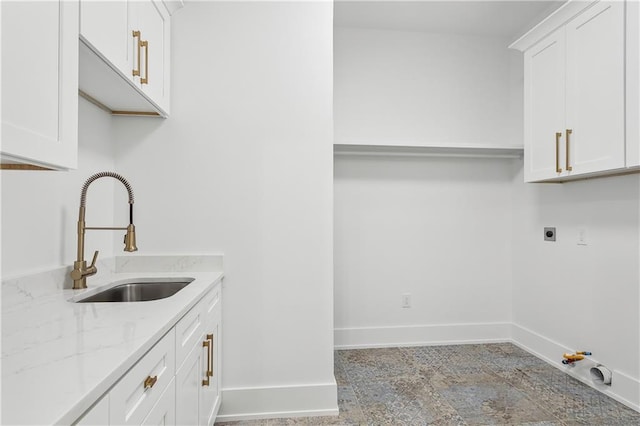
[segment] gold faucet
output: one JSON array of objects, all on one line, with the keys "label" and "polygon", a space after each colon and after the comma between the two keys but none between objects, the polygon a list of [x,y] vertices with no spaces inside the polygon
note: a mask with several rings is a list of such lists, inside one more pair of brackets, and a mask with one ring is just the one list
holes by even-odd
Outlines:
[{"label": "gold faucet", "polygon": [[[83,289],[87,288],[86,281],[86,277],[96,274],[97,268],[95,264],[100,251],[95,251],[91,265],[88,268],[84,256],[84,239],[86,230],[127,230],[124,240],[125,247],[123,251],[132,252],[137,251],[135,232],[135,227],[133,223],[133,207],[134,201],[133,192],[131,186],[127,180],[119,174],[112,172],[100,172],[89,177],[82,187],[77,229],[78,235],[77,259],[74,263],[74,268],[71,272],[71,277],[73,280],[73,289]],[[86,195],[89,185],[94,181],[103,177],[111,177],[117,179],[124,185],[128,192],[129,201],[129,218],[130,222],[127,227],[89,227],[85,226],[85,217]]]}]

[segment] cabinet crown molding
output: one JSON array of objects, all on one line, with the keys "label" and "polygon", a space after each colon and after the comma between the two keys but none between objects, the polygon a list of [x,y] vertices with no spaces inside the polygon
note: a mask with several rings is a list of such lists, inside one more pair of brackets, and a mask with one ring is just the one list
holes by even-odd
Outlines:
[{"label": "cabinet crown molding", "polygon": [[567,23],[577,15],[599,1],[595,0],[570,0],[563,5],[508,46],[509,48],[524,52],[546,36]]}]

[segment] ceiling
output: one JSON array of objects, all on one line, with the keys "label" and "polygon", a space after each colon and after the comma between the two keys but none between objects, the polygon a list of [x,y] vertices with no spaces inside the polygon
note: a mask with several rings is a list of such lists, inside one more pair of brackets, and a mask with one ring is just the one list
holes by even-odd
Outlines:
[{"label": "ceiling", "polygon": [[414,1],[371,1],[336,0],[334,4],[334,27],[340,27],[449,33],[503,37],[512,39],[522,34],[553,11],[563,4],[566,0],[512,1],[494,1],[478,0],[472,1],[448,0],[434,1],[430,0]]}]

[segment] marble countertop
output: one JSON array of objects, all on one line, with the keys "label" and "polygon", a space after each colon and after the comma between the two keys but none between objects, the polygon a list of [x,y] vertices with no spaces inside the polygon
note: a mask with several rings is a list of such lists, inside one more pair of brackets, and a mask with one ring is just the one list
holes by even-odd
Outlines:
[{"label": "marble countertop", "polygon": [[[69,267],[23,277],[2,280],[2,424],[70,424],[77,419],[113,385],[145,353],[210,289],[222,283],[222,256],[207,255],[203,256],[127,256],[100,262],[98,274],[87,279],[89,288],[85,290],[70,290]],[[195,278],[193,282],[169,298],[154,301],[125,303],[72,303],[77,299],[111,286],[115,282],[139,277],[168,278]]]}]

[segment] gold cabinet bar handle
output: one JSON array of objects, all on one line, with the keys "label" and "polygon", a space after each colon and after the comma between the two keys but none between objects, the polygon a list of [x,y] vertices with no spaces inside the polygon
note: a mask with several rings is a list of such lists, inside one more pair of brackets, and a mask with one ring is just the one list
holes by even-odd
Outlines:
[{"label": "gold cabinet bar handle", "polygon": [[140,76],[140,63],[141,55],[140,51],[141,47],[140,42],[140,31],[132,31],[132,35],[135,41],[135,38],[138,38],[137,49],[137,69],[134,68],[132,71],[133,76]]},{"label": "gold cabinet bar handle", "polygon": [[152,377],[150,376],[149,376],[144,380],[144,384],[143,385],[145,390],[153,387],[157,381],[158,378],[157,375]]},{"label": "gold cabinet bar handle", "polygon": [[209,349],[211,353],[210,359],[212,364],[208,365],[208,376],[211,377],[213,376],[213,351],[214,347],[213,334],[207,334],[207,340],[210,340],[211,344]]},{"label": "gold cabinet bar handle", "polygon": [[208,386],[210,385],[209,374],[209,368],[211,361],[211,352],[210,350],[211,346],[209,340],[205,340],[203,343],[203,347],[207,347],[207,370],[205,374],[205,379],[202,380],[202,386]]},{"label": "gold cabinet bar handle", "polygon": [[556,132],[555,137],[556,135],[556,170],[557,174],[562,172],[562,168],[560,168],[559,159],[560,142],[560,138],[563,134],[560,132]]},{"label": "gold cabinet bar handle", "polygon": [[566,170],[568,171],[572,171],[572,166],[570,166],[570,137],[572,134],[572,129],[566,129]]},{"label": "gold cabinet bar handle", "polygon": [[141,84],[148,84],[148,73],[149,63],[148,59],[149,47],[149,42],[146,40],[140,42],[140,46],[141,46],[145,48],[145,75],[143,79],[142,76],[140,80]]}]

